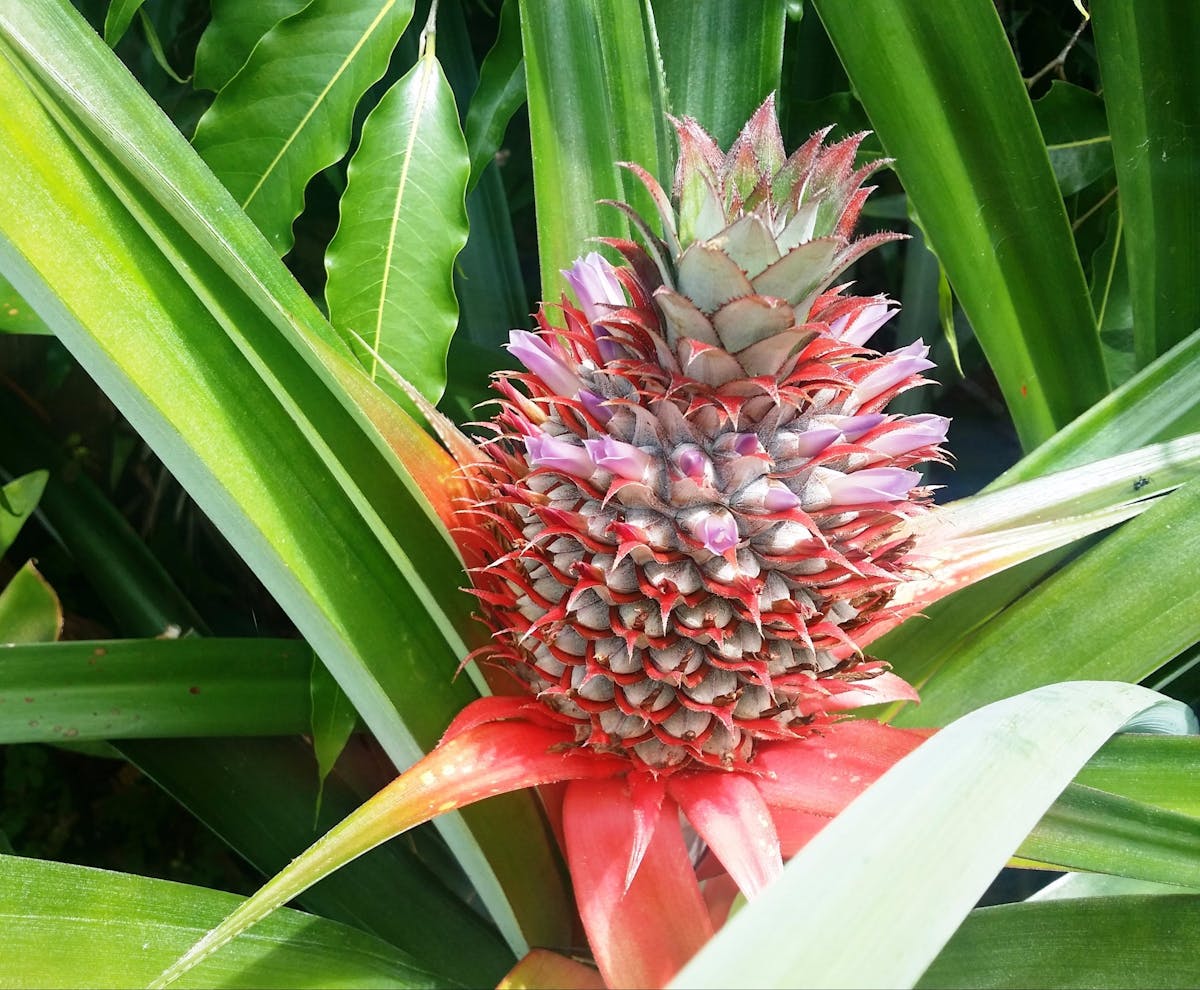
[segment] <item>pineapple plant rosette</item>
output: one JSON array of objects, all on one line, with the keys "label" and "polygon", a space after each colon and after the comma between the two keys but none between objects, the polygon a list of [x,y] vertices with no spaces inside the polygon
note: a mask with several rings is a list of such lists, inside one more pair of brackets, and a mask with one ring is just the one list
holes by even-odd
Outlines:
[{"label": "pineapple plant rosette", "polygon": [[[1048,523],[1030,507],[1061,510],[1099,464],[938,509],[916,466],[945,459],[946,418],[888,414],[887,404],[933,366],[921,341],[886,354],[867,345],[899,307],[885,296],[856,296],[839,279],[854,261],[895,234],[852,237],[877,162],[855,169],[858,137],[827,145],[824,131],[787,157],[769,99],[725,155],[693,119],[676,122],[680,151],[671,200],[652,176],[632,164],[657,206],[662,237],[623,203],[642,241],[606,240],[627,262],[619,268],[593,253],[564,273],[576,300],[539,311],[536,332],[512,331],[509,348],[526,369],[497,377],[500,405],[488,438],[474,443],[424,403],[427,417],[461,467],[444,485],[463,494],[455,512],[446,511],[492,639],[475,654],[498,693],[466,707],[434,750],[303,854],[162,975],[166,986],[250,925],[340,865],[418,823],[497,793],[549,783],[542,797],[561,840],[592,957],[608,986],[664,986],[722,924],[738,889],[752,898],[781,872],[784,860],[929,734],[846,715],[859,706],[918,699],[915,690],[865,648],[905,618],[960,586],[1138,513],[1143,494]],[[594,986],[596,971],[561,958],[557,980]]]}]

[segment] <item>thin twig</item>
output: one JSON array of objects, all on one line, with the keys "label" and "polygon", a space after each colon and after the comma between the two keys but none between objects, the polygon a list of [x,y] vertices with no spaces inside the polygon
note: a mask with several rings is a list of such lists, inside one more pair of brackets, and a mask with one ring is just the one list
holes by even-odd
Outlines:
[{"label": "thin twig", "polygon": [[1083,14],[1083,20],[1070,39],[1058,55],[1033,75],[1024,79],[1027,88],[1031,88],[1050,71],[1055,70],[1061,78],[1065,78],[1063,70],[1067,57],[1087,26],[1090,20],[1090,15],[1080,2],[1075,4]]}]

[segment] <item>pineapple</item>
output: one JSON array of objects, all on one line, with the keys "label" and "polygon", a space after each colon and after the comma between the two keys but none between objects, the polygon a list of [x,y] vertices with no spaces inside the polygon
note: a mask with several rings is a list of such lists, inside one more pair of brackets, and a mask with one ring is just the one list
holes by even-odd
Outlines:
[{"label": "pineapple", "polygon": [[932,366],[921,342],[884,355],[865,343],[898,309],[884,296],[861,297],[834,283],[853,261],[894,234],[851,239],[874,165],[853,168],[860,135],[829,146],[822,131],[786,158],[771,98],[750,120],[727,154],[691,118],[675,122],[681,149],[671,200],[650,174],[631,164],[658,207],[663,237],[623,204],[643,241],[607,240],[628,264],[618,268],[594,253],[564,273],[578,304],[563,299],[560,329],[543,307],[536,332],[512,331],[509,348],[528,370],[499,377],[501,410],[471,476],[484,497],[461,513],[476,562],[472,579],[495,636],[487,652],[522,681],[583,747],[619,754],[655,773],[701,765],[735,770],[749,767],[758,741],[798,739],[856,706],[915,695],[856,643],[887,618],[895,589],[913,574],[899,523],[929,509],[929,493],[914,465],[939,458],[948,423],[943,417],[887,415],[886,404]]}]

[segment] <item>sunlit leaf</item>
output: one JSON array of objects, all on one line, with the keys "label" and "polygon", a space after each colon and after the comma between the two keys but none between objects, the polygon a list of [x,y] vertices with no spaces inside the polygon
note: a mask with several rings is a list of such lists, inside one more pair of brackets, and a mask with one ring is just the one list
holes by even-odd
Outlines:
[{"label": "sunlit leaf", "polygon": [[725,149],[733,142],[745,122],[769,94],[779,90],[783,53],[784,27],[784,3],[780,0],[767,0],[752,4],[729,3],[724,0],[654,0],[652,7],[660,43],[669,104],[673,114],[694,116]]},{"label": "sunlit leaf", "polygon": [[1195,98],[1197,71],[1195,53],[1200,46],[1200,14],[1192,7],[1178,11],[1169,5],[1101,0],[1089,4],[1112,142],[1125,228],[1138,366],[1144,366],[1200,327],[1200,281],[1194,276],[1200,265],[1200,238],[1196,237],[1195,218],[1200,212],[1200,188],[1194,165],[1200,155],[1200,105]]},{"label": "sunlit leaf", "polygon": [[245,66],[225,85],[198,124],[193,145],[282,256],[293,245],[292,222],[302,209],[304,189],[310,178],[339,159],[349,146],[354,108],[369,86],[384,74],[394,45],[412,16],[412,0],[314,0],[298,14],[280,22],[253,48]]},{"label": "sunlit leaf", "polygon": [[617,162],[635,162],[669,185],[672,157],[656,41],[640,5],[587,0],[566,4],[551,0],[520,0],[533,159],[542,297],[556,300],[562,283],[559,271],[590,249],[589,240],[598,236],[629,236],[628,224],[618,210],[598,203],[604,199],[629,202],[647,218],[655,216],[652,202],[637,179]]},{"label": "sunlit leaf", "polygon": [[219,91],[245,64],[258,41],[276,24],[304,8],[309,0],[257,0],[253,3],[247,3],[243,0],[211,0],[211,18],[197,46],[194,77],[195,88]]},{"label": "sunlit leaf", "polygon": [[360,144],[351,160],[339,227],[327,253],[327,294],[331,323],[351,341],[363,338],[369,350],[356,349],[371,378],[406,403],[407,398],[379,368],[379,357],[404,370],[405,378],[434,403],[441,397],[446,381],[446,354],[459,317],[451,274],[456,257],[468,238],[464,194],[469,165],[452,94],[431,46],[414,68],[390,89],[364,123]]},{"label": "sunlit leaf", "polygon": [[967,0],[949,5],[916,0],[875,0],[853,4],[817,0],[815,5],[896,170],[998,380],[1024,449],[1033,449],[1107,393],[1108,385],[1087,288],[1067,217],[1030,101],[994,5],[986,0]]},{"label": "sunlit leaf", "polygon": [[[674,980],[672,987],[815,987],[912,986],[940,951],[1016,847],[1076,771],[1113,731],[1144,709],[1166,702],[1160,696],[1134,685],[1078,682],[1048,686],[977,710],[939,732],[884,775],[826,827],[785,868],[783,877],[737,914]],[[817,890],[824,930],[870,932],[870,952],[855,938],[780,938],[778,921],[809,909]]]},{"label": "sunlit leaf", "polygon": [[[4,918],[4,952],[0,954],[0,983],[12,987],[142,986],[185,946],[240,900],[235,895],[148,878],[0,855],[0,913]],[[330,987],[437,987],[453,985],[445,976],[420,969],[409,958],[386,942],[345,926],[291,910],[278,913],[258,935],[196,973],[190,986],[310,988]]]}]

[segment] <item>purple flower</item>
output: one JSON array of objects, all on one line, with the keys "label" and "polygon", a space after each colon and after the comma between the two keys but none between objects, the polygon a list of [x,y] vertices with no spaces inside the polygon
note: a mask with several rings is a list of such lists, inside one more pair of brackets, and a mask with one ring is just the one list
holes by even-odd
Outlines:
[{"label": "purple flower", "polygon": [[927,359],[929,348],[919,339],[910,345],[890,353],[877,363],[877,368],[865,376],[853,390],[847,404],[855,410],[912,376],[936,365]]},{"label": "purple flower", "polygon": [[524,330],[514,329],[510,333],[507,349],[531,372],[536,375],[551,389],[561,395],[573,396],[581,389],[581,380],[571,367],[541,336]]},{"label": "purple flower", "polygon": [[829,471],[821,479],[829,490],[831,504],[838,506],[855,506],[887,501],[899,501],[907,498],[910,490],[921,483],[921,474],[916,471],[909,471],[896,468],[871,468],[845,474]]},{"label": "purple flower", "polygon": [[864,307],[855,313],[844,316],[832,321],[829,326],[833,335],[848,343],[858,346],[863,344],[899,311],[889,299]]},{"label": "purple flower", "polygon": [[574,444],[543,434],[523,437],[530,465],[537,468],[547,468],[585,478],[594,473],[595,467],[584,449]]},{"label": "purple flower", "polygon": [[612,309],[626,306],[625,290],[616,276],[613,266],[598,253],[593,252],[584,258],[577,259],[570,270],[562,271],[588,321],[593,325],[607,316]]},{"label": "purple flower", "polygon": [[945,441],[950,421],[945,417],[929,414],[919,414],[904,418],[901,425],[871,440],[867,446],[879,453],[892,457],[896,457],[927,446],[939,445]]},{"label": "purple flower", "polygon": [[606,436],[593,439],[585,439],[583,443],[596,466],[622,478],[640,482],[644,480],[645,475],[653,460],[650,455],[633,445]]}]

